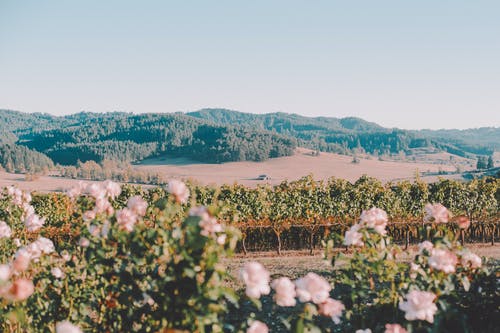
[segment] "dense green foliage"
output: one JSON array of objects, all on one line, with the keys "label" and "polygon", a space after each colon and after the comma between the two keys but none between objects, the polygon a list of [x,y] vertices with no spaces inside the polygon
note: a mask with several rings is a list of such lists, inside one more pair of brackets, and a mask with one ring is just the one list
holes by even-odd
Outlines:
[{"label": "dense green foliage", "polygon": [[218,124],[248,124],[297,138],[300,145],[324,151],[344,153],[354,149],[361,149],[369,153],[386,154],[397,153],[413,148],[432,147],[462,156],[469,156],[473,154],[490,154],[495,150],[500,150],[500,128],[485,128],[464,130],[434,131],[427,130],[413,131],[384,128],[376,124],[355,117],[342,118],[322,117],[310,118],[294,114],[278,113],[262,114],[262,115],[243,113],[222,109],[205,109],[187,114],[191,116],[211,121]]},{"label": "dense green foliage", "polygon": [[49,115],[27,114],[0,110],[1,117],[6,119],[5,126],[0,127],[1,131],[10,133],[10,141],[15,141],[19,145],[23,145],[47,155],[56,163],[67,165],[76,165],[79,161],[84,162],[90,160],[98,162],[109,160],[124,162],[137,161],[150,157],[165,156],[181,156],[205,162],[216,163],[247,160],[262,161],[269,158],[292,155],[297,141],[269,131],[257,130],[243,126],[218,125],[181,114],[148,114],[136,115],[116,112],[103,114],[83,113],[62,117],[53,117]]},{"label": "dense green foliage", "polygon": [[26,147],[13,144],[0,144],[0,164],[7,172],[44,172],[54,167],[52,160],[45,155],[36,151],[30,149]]},{"label": "dense green foliage", "polygon": [[[10,144],[10,150],[25,151],[14,147],[24,146],[46,155],[55,163],[66,165],[76,165],[80,162],[109,160],[117,162],[133,162],[152,157],[180,156],[203,162],[218,163],[233,161],[262,161],[270,158],[291,155],[297,145],[311,148],[321,151],[342,153],[361,152],[377,155],[405,153],[411,154],[413,149],[420,148],[445,151],[462,156],[470,157],[476,154],[489,155],[498,147],[500,140],[500,130],[495,128],[473,130],[460,131],[411,131],[385,128],[358,118],[305,117],[293,114],[275,113],[261,115],[244,113],[222,109],[206,109],[195,112],[168,114],[135,114],[121,112],[99,113],[82,112],[77,114],[59,117],[46,114],[30,114],[0,109],[0,144]],[[15,163],[8,170],[33,172],[45,167],[45,163],[35,169],[28,168],[19,158],[9,159]],[[3,166],[9,161],[0,161]]]}]

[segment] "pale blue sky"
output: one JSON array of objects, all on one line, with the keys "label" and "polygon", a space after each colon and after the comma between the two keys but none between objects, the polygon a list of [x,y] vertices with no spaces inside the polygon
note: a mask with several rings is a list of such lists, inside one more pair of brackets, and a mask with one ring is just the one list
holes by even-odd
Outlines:
[{"label": "pale blue sky", "polygon": [[20,0],[0,0],[0,107],[29,112],[46,112],[54,114],[69,114],[83,110],[101,112],[116,110],[138,112],[163,112],[190,111],[205,107],[224,107],[246,112],[263,113],[279,111],[314,116],[356,116],[391,127],[414,128],[462,128],[500,125],[500,0],[409,0],[279,1],[275,0],[257,1],[134,1],[88,0],[84,1]]}]

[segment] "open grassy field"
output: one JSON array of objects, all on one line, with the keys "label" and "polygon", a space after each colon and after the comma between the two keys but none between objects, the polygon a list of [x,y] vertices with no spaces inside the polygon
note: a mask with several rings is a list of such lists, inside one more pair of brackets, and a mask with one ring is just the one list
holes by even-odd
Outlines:
[{"label": "open grassy field", "polygon": [[[438,175],[438,171],[452,172],[456,170],[456,164],[461,165],[462,170],[471,170],[470,161],[455,156],[451,159],[449,154],[441,153],[430,154],[426,153],[419,154],[416,161],[400,160],[382,161],[374,157],[364,156],[358,157],[359,163],[352,163],[354,157],[330,153],[322,153],[318,156],[312,156],[312,151],[304,148],[298,148],[293,156],[272,159],[262,162],[234,162],[219,164],[202,164],[183,158],[166,158],[145,160],[135,165],[135,168],[161,174],[165,179],[174,178],[186,180],[190,179],[202,184],[231,184],[236,182],[248,186],[255,186],[262,183],[278,184],[285,180],[295,180],[312,173],[316,179],[326,179],[332,176],[353,181],[365,174],[379,179],[384,182],[403,180],[413,180],[418,172],[427,174],[420,177],[422,180],[430,182],[437,181],[439,177],[461,179],[461,175]],[[76,184],[77,180],[50,176],[41,176],[33,180],[26,181],[24,175],[0,172],[0,187],[15,185],[24,190],[47,192],[67,190]],[[257,180],[258,175],[268,175],[270,180]]]}]

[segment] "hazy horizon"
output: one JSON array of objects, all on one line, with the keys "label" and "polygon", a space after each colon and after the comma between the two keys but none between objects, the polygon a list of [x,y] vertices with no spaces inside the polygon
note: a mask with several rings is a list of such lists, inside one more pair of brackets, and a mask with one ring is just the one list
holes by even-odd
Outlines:
[{"label": "hazy horizon", "polygon": [[2,0],[0,7],[0,107],[30,113],[36,112],[64,115],[85,111],[102,113],[115,111],[141,113],[166,113],[195,111],[207,107],[228,109],[257,114],[279,112],[292,113],[312,117],[358,117],[390,128],[415,129],[459,129],[500,126],[500,2],[491,0],[438,2],[427,0],[409,3],[395,0],[346,2],[334,1],[305,2],[301,1],[198,2],[90,0],[83,2]]}]

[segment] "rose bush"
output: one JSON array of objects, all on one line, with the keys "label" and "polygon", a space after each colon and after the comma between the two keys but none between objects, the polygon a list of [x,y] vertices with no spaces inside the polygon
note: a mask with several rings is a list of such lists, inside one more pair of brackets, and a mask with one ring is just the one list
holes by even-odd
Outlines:
[{"label": "rose bush", "polygon": [[[326,254],[333,266],[331,272],[321,275],[311,272],[293,281],[286,277],[273,277],[259,262],[248,262],[242,267],[239,277],[245,285],[244,291],[229,288],[230,276],[223,261],[234,253],[241,232],[217,219],[220,214],[228,215],[227,203],[208,199],[203,192],[199,201],[191,195],[197,193],[180,181],[171,181],[166,188],[146,192],[107,181],[102,183],[81,183],[65,195],[52,195],[34,202],[30,194],[11,187],[4,190],[0,197],[0,330],[7,332],[170,332],[174,330],[194,332],[265,332],[275,329],[298,332],[493,332],[498,326],[498,279],[486,260],[477,256],[460,243],[460,231],[471,226],[467,218],[459,218],[457,228],[450,227],[451,214],[440,204],[427,204],[419,233],[421,241],[416,252],[401,250],[388,235],[389,217],[383,209],[375,208],[361,211],[359,219],[348,228],[344,235],[333,234],[326,244]],[[244,316],[235,316],[236,312],[250,304]],[[44,216],[48,206],[54,215]],[[347,254],[338,249],[349,247]],[[208,206],[197,206],[200,200]]]}]

